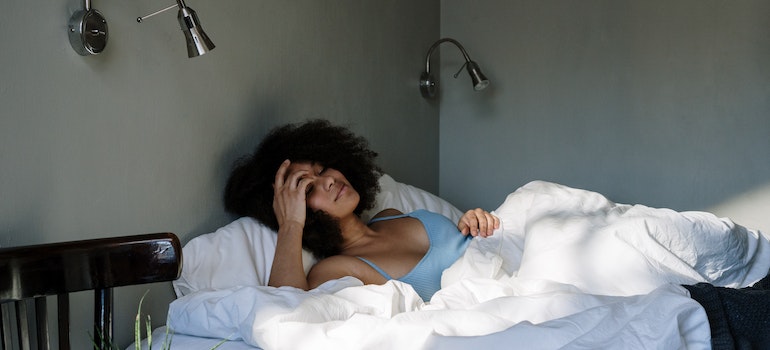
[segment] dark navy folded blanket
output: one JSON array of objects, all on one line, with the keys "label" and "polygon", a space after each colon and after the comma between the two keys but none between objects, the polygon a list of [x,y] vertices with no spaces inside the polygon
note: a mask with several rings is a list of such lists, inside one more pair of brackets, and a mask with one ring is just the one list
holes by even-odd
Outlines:
[{"label": "dark navy folded blanket", "polygon": [[683,286],[690,291],[691,297],[702,305],[706,311],[710,326],[712,337],[712,348],[716,350],[729,349],[770,349],[770,274],[752,286],[739,289],[719,287],[706,283],[701,283]]}]

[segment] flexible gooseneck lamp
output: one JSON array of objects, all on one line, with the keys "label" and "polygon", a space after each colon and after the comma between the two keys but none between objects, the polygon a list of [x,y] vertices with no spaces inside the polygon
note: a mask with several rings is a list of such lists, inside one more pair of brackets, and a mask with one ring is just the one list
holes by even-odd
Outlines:
[{"label": "flexible gooseneck lamp", "polygon": [[178,16],[178,20],[186,39],[187,44],[188,58],[196,57],[204,54],[214,49],[216,47],[201,27],[200,22],[195,11],[191,8],[187,7],[183,0],[177,0],[177,4],[175,4],[163,9],[141,17],[136,18],[140,24],[143,20],[176,7],[179,7]]},{"label": "flexible gooseneck lamp", "polygon": [[489,85],[489,81],[482,73],[477,63],[471,60],[467,52],[459,42],[451,38],[443,38],[435,42],[429,49],[426,58],[426,70],[421,74],[420,81],[420,89],[421,93],[424,98],[433,98],[436,94],[438,81],[430,74],[430,60],[433,52],[442,42],[451,42],[459,48],[464,57],[465,62],[458,72],[453,76],[456,78],[465,66],[472,79],[474,91],[481,91]]}]

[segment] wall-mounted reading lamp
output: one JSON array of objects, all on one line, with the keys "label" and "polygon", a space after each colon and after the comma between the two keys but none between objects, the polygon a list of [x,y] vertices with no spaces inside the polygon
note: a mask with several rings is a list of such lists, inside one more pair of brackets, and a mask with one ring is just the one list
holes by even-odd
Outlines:
[{"label": "wall-mounted reading lamp", "polygon": [[[468,54],[461,44],[455,40],[450,38],[443,38],[435,42],[429,49],[426,58],[426,70],[421,74],[420,81],[420,89],[421,93],[424,98],[432,98],[436,95],[437,85],[437,81],[430,73],[430,60],[433,50],[444,42],[450,42],[454,44],[459,48],[465,59],[464,68],[465,66],[471,77],[474,90],[479,91],[484,89],[489,85],[489,81],[482,73],[477,63],[471,60]],[[462,66],[459,71],[454,76],[456,79],[462,69]]]},{"label": "wall-mounted reading lamp", "polygon": [[179,7],[178,16],[178,20],[186,39],[187,44],[188,58],[196,57],[204,54],[214,49],[216,47],[200,26],[200,22],[195,11],[185,5],[184,0],[177,0],[177,4],[175,4],[163,9],[141,17],[136,18],[140,24],[143,20],[176,7]]}]

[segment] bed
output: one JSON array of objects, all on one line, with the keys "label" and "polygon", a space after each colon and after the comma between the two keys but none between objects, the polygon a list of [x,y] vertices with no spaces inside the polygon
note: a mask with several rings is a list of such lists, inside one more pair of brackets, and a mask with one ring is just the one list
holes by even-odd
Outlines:
[{"label": "bed", "polygon": [[[225,340],[217,349],[392,349],[466,349],[470,348],[577,349],[614,348],[711,349],[711,331],[705,310],[681,285],[702,282],[734,288],[749,286],[765,276],[770,268],[770,243],[764,234],[704,212],[682,212],[639,205],[617,204],[598,193],[536,180],[513,191],[493,213],[501,218],[501,226],[491,238],[475,238],[463,256],[442,275],[442,289],[424,303],[409,285],[393,280],[383,285],[365,285],[351,277],[332,280],[311,291],[266,287],[275,245],[275,234],[251,218],[241,218],[218,230],[192,239],[183,249],[184,261],[181,277],[173,283],[178,298],[170,304],[167,325],[155,330],[151,348],[161,349],[165,332],[172,330],[171,349],[210,349]],[[422,208],[438,212],[456,221],[462,213],[443,199],[383,175],[376,207],[364,217],[390,207],[406,212]],[[305,254],[306,270],[313,264],[312,256]]]}]

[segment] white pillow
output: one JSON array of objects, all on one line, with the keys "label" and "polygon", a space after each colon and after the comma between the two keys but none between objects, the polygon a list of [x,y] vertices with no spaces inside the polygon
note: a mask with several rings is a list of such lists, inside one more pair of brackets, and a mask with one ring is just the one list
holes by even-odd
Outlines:
[{"label": "white pillow", "polygon": [[381,190],[375,198],[375,205],[372,209],[362,213],[362,219],[366,221],[370,220],[376,214],[385,209],[392,208],[400,211],[406,213],[419,209],[424,209],[444,215],[454,222],[458,222],[463,213],[445,200],[428,192],[412,186],[395,181],[391,176],[385,174],[378,180]]},{"label": "white pillow", "polygon": [[[276,244],[277,234],[251,217],[242,217],[214,232],[195,237],[183,247],[183,268],[180,278],[173,282],[174,291],[178,297],[203,289],[224,289],[237,286],[250,285],[266,285],[268,281]],[[398,182],[385,173],[379,180],[381,190],[375,200],[375,207],[363,213],[362,218],[367,221],[378,212],[388,208],[393,208],[406,213],[419,209],[425,209],[442,214],[457,222],[463,213],[446,201],[430,193],[415,187]],[[315,261],[313,255],[306,251],[302,255],[306,274]]]}]

